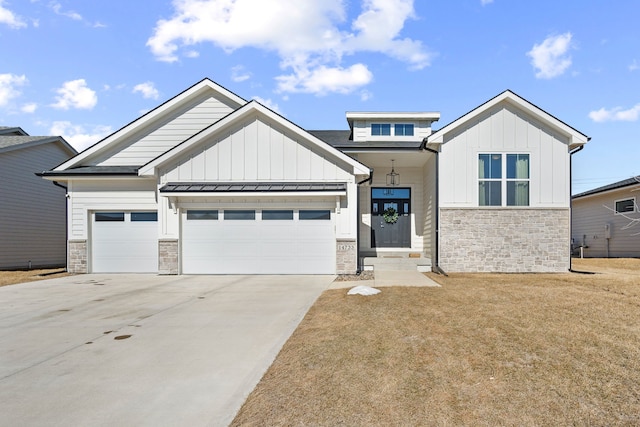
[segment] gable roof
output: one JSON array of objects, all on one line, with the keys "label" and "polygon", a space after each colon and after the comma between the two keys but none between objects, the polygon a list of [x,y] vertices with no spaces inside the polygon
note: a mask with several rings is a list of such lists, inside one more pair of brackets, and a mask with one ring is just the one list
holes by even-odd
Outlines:
[{"label": "gable roof", "polygon": [[591,138],[589,137],[533,104],[510,90],[505,91],[460,117],[427,137],[427,145],[436,145],[444,143],[444,137],[445,135],[466,124],[497,105],[504,102],[530,114],[537,118],[563,135],[569,138],[569,148],[572,149],[586,144]]},{"label": "gable roof", "polygon": [[638,177],[633,177],[610,184],[606,185],[590,190],[572,196],[572,199],[574,199],[594,195],[611,191],[630,186],[636,185],[640,185],[640,174]]},{"label": "gable roof", "polygon": [[0,135],[14,135],[18,136],[21,135],[25,136],[28,135],[22,128],[18,127],[14,127],[0,126]]},{"label": "gable roof", "polygon": [[351,173],[357,175],[370,175],[370,169],[366,166],[328,144],[287,119],[261,104],[258,101],[252,100],[223,118],[202,130],[176,146],[141,167],[138,173],[142,176],[155,174],[158,167],[171,160],[179,156],[183,153],[231,123],[239,121],[248,116],[256,113],[275,121],[289,131],[308,141],[319,148],[353,167]]},{"label": "gable roof", "polygon": [[40,136],[18,135],[11,134],[9,135],[0,135],[0,154],[3,153],[16,150],[23,149],[47,143],[59,143],[62,149],[68,152],[70,156],[77,154],[77,151],[60,136]]},{"label": "gable roof", "polygon": [[197,83],[140,117],[88,148],[73,158],[55,168],[56,171],[81,166],[83,161],[89,157],[105,150],[123,141],[141,127],[151,123],[159,121],[171,114],[171,112],[190,102],[208,91],[213,91],[219,96],[225,99],[235,109],[247,103],[247,101],[230,91],[207,78],[205,78]]}]

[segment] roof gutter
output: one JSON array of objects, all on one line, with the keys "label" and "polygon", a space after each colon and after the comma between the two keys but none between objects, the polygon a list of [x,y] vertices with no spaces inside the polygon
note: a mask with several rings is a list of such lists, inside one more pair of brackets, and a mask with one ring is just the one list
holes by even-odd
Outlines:
[{"label": "roof gutter", "polygon": [[435,265],[433,266],[433,270],[438,273],[447,276],[446,272],[440,267],[439,262],[439,231],[440,221],[439,198],[439,152],[426,146],[429,138],[424,138],[421,145],[421,149],[428,151],[435,154],[435,160],[436,164],[435,169],[435,208],[436,212],[435,217]]},{"label": "roof gutter", "polygon": [[569,271],[574,272],[572,265],[572,253],[571,240],[573,233],[573,225],[572,216],[573,208],[572,185],[572,164],[573,154],[575,154],[583,149],[584,149],[584,145],[580,145],[579,147],[569,152],[570,156],[570,170],[569,168],[570,176],[569,199],[570,203],[569,218],[569,240],[570,244],[569,253]]},{"label": "roof gutter", "polygon": [[368,182],[372,182],[374,171],[371,167],[370,170],[369,177],[357,183],[356,212],[357,210],[357,225],[356,234],[357,238],[356,247],[357,265],[356,274],[360,274],[362,271],[362,263],[360,253],[360,223],[362,219],[361,217],[360,196],[360,186]]}]

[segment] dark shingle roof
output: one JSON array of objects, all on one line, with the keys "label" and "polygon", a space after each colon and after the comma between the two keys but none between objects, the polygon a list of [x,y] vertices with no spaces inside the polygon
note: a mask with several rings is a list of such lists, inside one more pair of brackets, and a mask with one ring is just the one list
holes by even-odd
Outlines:
[{"label": "dark shingle roof", "polygon": [[50,171],[45,171],[39,174],[42,176],[73,176],[104,175],[137,175],[139,167],[137,166],[84,166],[82,167],[75,168],[59,171],[52,170]]},{"label": "dark shingle roof", "polygon": [[190,182],[178,183],[169,183],[160,188],[160,192],[165,193],[204,192],[309,192],[346,191],[346,183],[334,182],[282,182],[224,183],[213,182],[211,183],[194,183]]},{"label": "dark shingle roof", "polygon": [[350,130],[309,130],[308,132],[337,149],[342,151],[393,150],[413,150],[420,149],[422,145],[422,141],[373,141],[353,142]]},{"label": "dark shingle roof", "polygon": [[640,184],[640,180],[635,177],[632,177],[627,179],[610,184],[580,193],[576,195],[572,196],[573,199],[591,195],[622,188],[636,184]]},{"label": "dark shingle roof", "polygon": [[24,130],[19,127],[0,126],[0,135],[13,135],[17,136],[24,135],[22,136],[28,135]]},{"label": "dark shingle roof", "polygon": [[56,140],[60,139],[58,137],[46,136],[34,136],[12,135],[0,135],[0,149],[3,149],[11,147],[16,147],[36,142],[47,142]]}]

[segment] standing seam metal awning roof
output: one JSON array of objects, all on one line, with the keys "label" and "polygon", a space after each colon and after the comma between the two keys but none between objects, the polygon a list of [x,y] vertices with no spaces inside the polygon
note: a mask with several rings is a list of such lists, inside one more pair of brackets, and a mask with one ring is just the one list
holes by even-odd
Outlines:
[{"label": "standing seam metal awning roof", "polygon": [[266,193],[271,192],[346,192],[346,183],[342,182],[266,182],[229,183],[219,182],[212,183],[170,182],[159,189],[160,193],[203,193],[254,192],[262,192]]}]

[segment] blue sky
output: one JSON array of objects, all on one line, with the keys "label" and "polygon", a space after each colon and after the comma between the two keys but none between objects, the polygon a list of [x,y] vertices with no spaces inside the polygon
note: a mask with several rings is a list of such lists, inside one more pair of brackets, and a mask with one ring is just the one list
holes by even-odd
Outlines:
[{"label": "blue sky", "polygon": [[345,111],[439,111],[442,119],[434,126],[436,130],[508,88],[592,138],[586,148],[574,157],[574,193],[640,174],[640,11],[638,0],[601,1],[457,0],[440,1],[382,0],[156,0],[152,1],[0,0],[0,42],[3,52],[0,69],[0,126],[19,126],[32,135],[61,135],[80,151],[207,76],[245,99],[255,98],[306,129],[347,129]]}]

